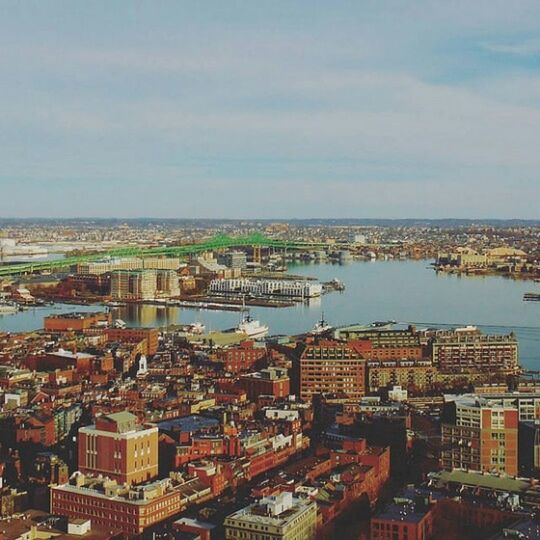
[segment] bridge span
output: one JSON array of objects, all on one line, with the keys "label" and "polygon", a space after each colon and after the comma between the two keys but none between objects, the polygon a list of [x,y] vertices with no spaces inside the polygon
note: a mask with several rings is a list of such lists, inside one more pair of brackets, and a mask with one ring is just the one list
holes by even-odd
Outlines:
[{"label": "bridge span", "polygon": [[126,257],[150,257],[157,256],[182,257],[203,252],[238,247],[269,247],[278,249],[305,250],[327,248],[329,244],[304,241],[273,239],[257,233],[248,236],[238,237],[232,237],[225,235],[218,235],[204,242],[182,245],[146,247],[132,246],[123,247],[110,250],[62,258],[57,260],[29,262],[0,266],[0,277],[13,276],[38,272],[49,272],[70,267],[79,263],[107,258]]}]

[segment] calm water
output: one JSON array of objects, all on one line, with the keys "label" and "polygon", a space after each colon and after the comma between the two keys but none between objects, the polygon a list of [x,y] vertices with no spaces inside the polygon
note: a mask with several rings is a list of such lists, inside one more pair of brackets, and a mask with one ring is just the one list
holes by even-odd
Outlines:
[{"label": "calm water", "polygon": [[[329,294],[310,303],[282,309],[264,308],[253,308],[250,314],[269,325],[272,334],[293,334],[309,330],[320,318],[323,310],[326,318],[333,326],[358,322],[367,323],[377,320],[393,320],[434,326],[474,324],[481,325],[486,332],[503,333],[514,331],[519,339],[522,365],[534,369],[540,369],[540,302],[522,302],[524,292],[540,292],[540,285],[532,282],[514,281],[499,277],[461,277],[434,273],[425,261],[378,261],[374,262],[356,262],[345,265],[313,264],[289,266],[292,273],[316,277],[322,281],[338,278],[346,284],[346,292]],[[200,311],[181,308],[160,309],[154,306],[134,306],[114,309],[114,316],[123,319],[131,326],[162,326],[175,323],[203,322],[209,330],[218,330],[235,326],[240,318],[237,312]],[[0,316],[0,329],[7,331],[27,331],[41,328],[44,315],[50,312],[87,311],[97,310],[97,306],[83,307],[70,305],[38,308],[13,315]]]},{"label": "calm water", "polygon": [[47,261],[58,260],[64,258],[64,253],[47,253],[49,254],[25,255],[13,255],[0,257],[0,264],[11,264],[29,262],[42,262]]}]

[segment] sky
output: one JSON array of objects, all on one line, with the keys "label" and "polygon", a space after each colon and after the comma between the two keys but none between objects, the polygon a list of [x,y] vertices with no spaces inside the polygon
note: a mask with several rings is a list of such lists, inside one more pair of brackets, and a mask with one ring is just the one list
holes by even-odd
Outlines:
[{"label": "sky", "polygon": [[339,218],[540,218],[540,2],[524,0],[427,1],[355,0],[100,1],[0,0],[0,217]]}]

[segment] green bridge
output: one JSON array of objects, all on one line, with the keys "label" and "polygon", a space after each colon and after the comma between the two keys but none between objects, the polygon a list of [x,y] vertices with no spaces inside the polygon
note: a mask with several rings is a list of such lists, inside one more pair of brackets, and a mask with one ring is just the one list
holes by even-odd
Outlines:
[{"label": "green bridge", "polygon": [[204,242],[175,246],[141,247],[124,247],[102,252],[64,258],[56,260],[37,262],[28,262],[17,264],[0,266],[0,277],[13,276],[37,272],[47,272],[64,269],[79,263],[113,257],[142,257],[159,256],[180,257],[213,250],[247,246],[260,247],[269,247],[279,249],[298,249],[303,250],[327,247],[327,244],[302,241],[290,241],[273,239],[257,233],[248,236],[238,237],[232,237],[225,235],[218,235]]}]

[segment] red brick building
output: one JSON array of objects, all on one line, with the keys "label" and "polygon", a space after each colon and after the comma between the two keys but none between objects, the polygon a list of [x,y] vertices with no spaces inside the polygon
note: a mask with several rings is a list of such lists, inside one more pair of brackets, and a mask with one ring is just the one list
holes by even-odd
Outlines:
[{"label": "red brick building", "polygon": [[300,357],[300,395],[303,400],[310,401],[314,395],[323,393],[342,394],[353,400],[359,399],[365,395],[365,361],[361,354],[351,344],[325,340],[321,340],[317,343],[308,344]]},{"label": "red brick building", "polygon": [[256,362],[266,357],[266,348],[254,347],[254,341],[244,341],[237,347],[232,347],[220,350],[217,354],[218,360],[222,362],[226,371],[235,374],[251,370]]},{"label": "red brick building", "polygon": [[23,419],[16,419],[16,442],[31,442],[37,444],[41,444],[48,447],[53,445],[57,442],[54,417],[50,415],[41,413],[36,413]]},{"label": "red brick building", "polygon": [[240,379],[240,386],[245,390],[250,401],[257,401],[259,396],[272,396],[276,398],[284,398],[290,395],[290,380],[286,369],[273,367],[261,370],[261,371],[244,375]]},{"label": "red brick building", "polygon": [[154,355],[158,349],[159,330],[155,328],[124,328],[126,329],[109,328],[106,331],[108,341],[116,341],[124,343],[137,343],[143,340],[146,340],[146,346],[144,352],[147,355]]},{"label": "red brick building", "polygon": [[115,529],[121,529],[129,538],[141,534],[145,528],[164,520],[180,512],[185,506],[180,490],[173,487],[168,479],[155,482],[151,485],[127,488],[110,481],[87,478],[81,474],[76,474],[68,484],[52,487],[51,492],[51,513],[78,519],[91,519],[93,524],[108,530]]},{"label": "red brick building", "polygon": [[44,318],[44,327],[45,331],[57,332],[78,331],[82,331],[91,328],[101,323],[110,324],[112,320],[111,313],[99,312],[94,313],[72,313],[56,315],[51,315]]}]

